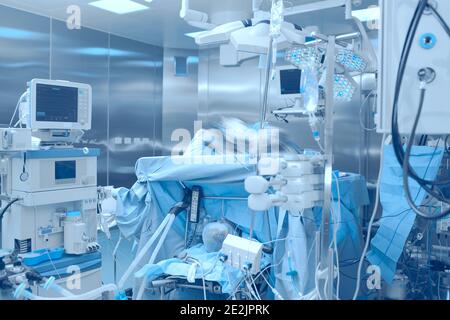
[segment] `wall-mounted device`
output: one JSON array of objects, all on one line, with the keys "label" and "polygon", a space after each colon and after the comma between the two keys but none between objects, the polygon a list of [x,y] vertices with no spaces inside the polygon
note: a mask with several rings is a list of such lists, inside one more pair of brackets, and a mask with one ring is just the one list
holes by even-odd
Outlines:
[{"label": "wall-mounted device", "polygon": [[[420,82],[418,74],[421,69],[431,68],[436,72],[434,80],[427,85],[423,109],[416,134],[419,135],[424,134],[433,135],[450,133],[450,110],[447,105],[446,95],[450,84],[450,66],[447,53],[450,49],[450,38],[433,13],[426,11],[422,16],[412,43],[399,95],[398,116],[399,130],[401,134],[410,134],[418,110],[420,99]],[[420,0],[382,0],[380,3],[382,27],[380,31],[380,47],[381,68],[379,74],[379,98],[377,116],[376,120],[378,133],[391,133],[392,127],[392,116],[396,84],[401,55],[413,16]],[[435,0],[430,1],[445,21],[450,21],[450,0]]]}]

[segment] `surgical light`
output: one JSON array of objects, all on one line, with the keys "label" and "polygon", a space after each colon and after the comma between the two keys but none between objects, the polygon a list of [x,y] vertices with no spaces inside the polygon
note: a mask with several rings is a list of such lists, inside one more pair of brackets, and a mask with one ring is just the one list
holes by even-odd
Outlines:
[{"label": "surgical light", "polygon": [[144,10],[149,9],[148,7],[139,3],[129,0],[101,0],[99,1],[90,2],[89,5],[108,11],[118,14],[125,14]]},{"label": "surgical light", "polygon": [[295,47],[286,51],[285,60],[301,69],[311,68],[311,66],[315,67],[319,67],[321,65],[323,56],[319,50],[319,49],[312,47],[306,47],[300,46],[302,47]]},{"label": "surgical light", "polygon": [[336,74],[334,77],[334,95],[336,100],[339,101],[349,102],[351,101],[356,90],[356,87],[352,81],[344,75],[340,74]]},{"label": "surgical light", "polygon": [[355,53],[354,51],[347,49],[341,49],[340,51],[339,49],[336,59],[337,63],[338,63],[347,69],[348,71],[353,72],[363,72],[365,71],[367,67],[367,63],[365,59],[360,55]]}]

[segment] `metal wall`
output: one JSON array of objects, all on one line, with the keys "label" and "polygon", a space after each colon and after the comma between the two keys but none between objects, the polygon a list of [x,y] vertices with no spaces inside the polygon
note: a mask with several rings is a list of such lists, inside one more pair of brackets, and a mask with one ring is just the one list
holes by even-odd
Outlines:
[{"label": "metal wall", "polygon": [[163,49],[157,47],[86,28],[79,30],[69,30],[63,22],[32,14],[0,5],[0,123],[8,125],[17,101],[26,88],[26,82],[34,78],[48,78],[90,83],[93,88],[93,129],[86,133],[83,143],[89,147],[99,147],[102,153],[98,163],[100,185],[130,186],[135,182],[134,167],[137,158],[144,156],[151,156],[160,154],[162,135],[162,85]]},{"label": "metal wall", "polygon": [[111,52],[110,57],[110,106],[109,110],[110,155],[110,169],[111,175],[110,184],[124,186],[131,184],[130,176],[134,175],[135,161],[141,157],[158,155],[154,148],[161,140],[160,122],[162,110],[161,100],[162,90],[160,83],[162,82],[162,65],[163,53],[161,49],[116,36],[111,36],[110,41]]},{"label": "metal wall", "polygon": [[[162,131],[163,137],[162,142],[162,153],[166,155],[170,154],[172,148],[176,142],[171,141],[172,132],[177,129],[184,129],[189,130],[193,135],[194,127],[194,123],[197,119],[199,99],[198,98],[198,63],[199,59],[197,50],[191,50],[171,49],[165,48],[164,53],[163,102],[163,126]],[[182,59],[186,59],[187,67],[187,74],[177,74],[176,69],[176,58]]]},{"label": "metal wall", "polygon": [[49,19],[1,6],[0,7],[0,123],[3,125],[8,125],[13,114],[18,100],[21,95],[26,89],[26,82],[36,77],[49,78],[50,44],[50,26]]}]

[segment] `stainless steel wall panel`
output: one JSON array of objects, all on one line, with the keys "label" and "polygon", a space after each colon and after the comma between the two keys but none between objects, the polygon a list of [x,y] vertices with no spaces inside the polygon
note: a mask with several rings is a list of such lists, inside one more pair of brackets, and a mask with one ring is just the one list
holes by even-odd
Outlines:
[{"label": "stainless steel wall panel", "polygon": [[161,108],[160,99],[156,96],[159,91],[155,83],[163,80],[158,78],[162,64],[162,49],[156,47],[119,37],[111,35],[110,40],[110,91],[109,95],[110,107],[109,111],[110,145],[110,184],[118,186],[131,186],[135,181],[134,168],[136,160],[141,157],[151,156],[155,155],[155,136],[159,136],[156,132],[160,127],[155,125]]},{"label": "stainless steel wall panel", "polygon": [[159,62],[153,67],[154,72],[153,81],[154,89],[153,93],[154,101],[154,132],[153,143],[154,147],[153,154],[155,156],[161,156],[163,153],[163,94],[164,87],[163,84],[163,64],[164,56],[163,49],[159,48],[156,50],[152,51],[154,60]]},{"label": "stainless steel wall panel", "polygon": [[219,49],[207,49],[201,51],[199,73],[201,77],[199,79],[200,115],[199,119],[203,121],[206,125],[210,125],[217,121],[222,117],[236,117],[245,121],[254,122],[258,121],[259,117],[259,109],[261,97],[261,90],[260,83],[261,73],[258,67],[258,60],[255,59],[243,62],[240,67],[224,67],[220,65]]},{"label": "stainless steel wall panel", "polygon": [[0,6],[0,124],[4,125],[8,125],[12,116],[18,100],[21,95],[26,89],[26,82],[34,78],[48,78],[49,74],[50,23],[48,18],[38,16],[4,6]]},{"label": "stainless steel wall panel", "polygon": [[[163,106],[162,149],[163,154],[167,155],[171,154],[171,149],[177,143],[171,141],[172,132],[177,129],[188,129],[193,135],[194,127],[194,123],[197,119],[198,111],[198,51],[194,50],[186,50],[170,49],[166,48],[164,51]],[[175,69],[175,57],[185,58],[187,61],[187,74],[184,76],[177,76]]]},{"label": "stainless steel wall panel", "polygon": [[108,143],[108,82],[109,66],[108,62],[109,50],[109,35],[105,33],[86,28],[71,30],[67,28],[66,23],[52,20],[52,32],[51,77],[54,79],[58,79],[91,84],[93,91],[93,110],[92,129],[86,132],[83,138],[83,146],[100,148],[101,154],[98,163],[98,180],[100,185],[105,185],[109,182],[107,177]]}]

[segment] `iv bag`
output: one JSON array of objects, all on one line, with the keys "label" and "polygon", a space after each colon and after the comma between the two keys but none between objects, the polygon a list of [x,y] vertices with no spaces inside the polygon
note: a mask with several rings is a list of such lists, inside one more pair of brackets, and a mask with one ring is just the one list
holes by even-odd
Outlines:
[{"label": "iv bag", "polygon": [[312,113],[316,111],[318,106],[319,100],[319,87],[318,72],[316,68],[312,67],[306,67],[302,72],[301,92],[303,97],[304,109],[305,107],[306,111]]},{"label": "iv bag", "polygon": [[271,15],[270,30],[270,35],[274,38],[278,38],[281,34],[281,30],[282,24],[284,20],[284,7],[283,0],[273,0],[272,3]]}]

